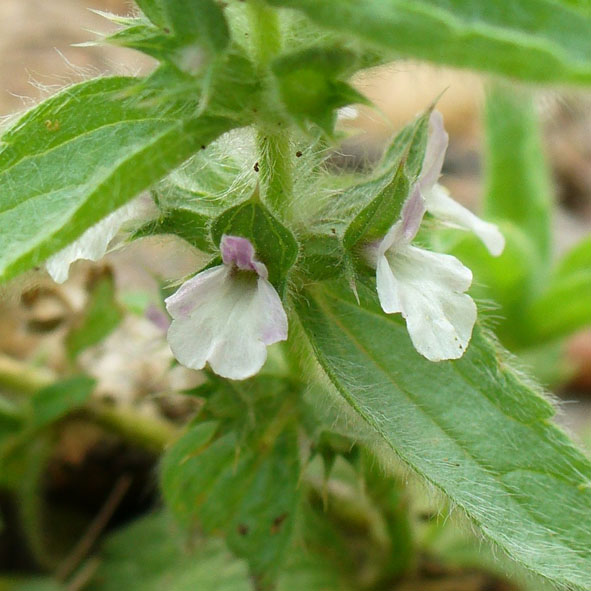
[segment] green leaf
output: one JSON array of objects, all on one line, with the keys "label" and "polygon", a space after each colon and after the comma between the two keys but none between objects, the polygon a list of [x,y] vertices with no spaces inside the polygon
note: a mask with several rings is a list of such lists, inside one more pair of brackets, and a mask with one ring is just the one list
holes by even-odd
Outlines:
[{"label": "green leaf", "polygon": [[296,261],[298,254],[298,244],[291,232],[273,216],[265,206],[259,202],[252,200],[246,203],[238,205],[224,212],[214,221],[211,232],[214,244],[219,245],[223,234],[245,237],[249,239],[254,245],[257,258],[267,266],[269,274],[269,282],[280,286],[285,280],[287,274]]},{"label": "green leaf", "polygon": [[478,238],[472,234],[459,232],[452,230],[444,230],[444,236],[452,238],[443,249],[435,248],[454,255],[473,272],[474,278],[470,292],[473,297],[484,302],[492,301],[495,333],[510,350],[520,348],[532,340],[531,328],[527,320],[527,312],[531,304],[533,294],[539,291],[540,278],[531,264],[538,256],[535,245],[528,235],[519,227],[509,222],[500,222],[499,227],[506,241],[503,253],[499,256],[493,258]]},{"label": "green leaf", "polygon": [[10,587],[10,591],[66,591],[66,588],[60,584],[50,579],[42,578],[35,578],[25,582],[20,583],[15,586]]},{"label": "green leaf", "polygon": [[137,78],[107,78],[89,81],[67,89],[30,111],[2,136],[0,146],[0,279],[7,279],[38,264],[82,234],[86,229],[145,189],[206,144],[235,125],[230,119],[208,115],[195,116],[191,108],[174,113],[169,110],[174,105],[158,103],[147,107],[136,95]]},{"label": "green leaf", "polygon": [[233,557],[220,540],[185,540],[185,536],[172,524],[165,514],[155,514],[143,518],[109,537],[104,547],[100,567],[86,589],[90,591],[164,591],[252,591],[247,565]]},{"label": "green leaf", "polygon": [[413,57],[458,67],[464,67],[496,73],[525,80],[541,82],[564,82],[589,84],[591,80],[591,63],[588,56],[591,50],[591,17],[551,0],[494,0],[334,0],[268,0],[271,5],[298,9],[307,15],[316,25],[354,36],[373,46],[378,46],[390,50],[395,57]]},{"label": "green leaf", "polygon": [[23,422],[23,414],[20,408],[2,395],[0,395],[0,444],[5,437],[17,432],[21,429]]},{"label": "green leaf", "polygon": [[403,128],[394,138],[369,180],[365,180],[348,188],[338,196],[339,208],[342,212],[353,211],[354,216],[344,235],[344,244],[350,250],[362,241],[366,242],[383,237],[394,223],[398,220],[402,206],[409,192],[409,188],[417,179],[421,169],[427,143],[431,108],[415,120]]},{"label": "green leaf", "polygon": [[213,0],[166,0],[163,5],[163,9],[171,26],[176,34],[186,43],[203,43],[207,48],[217,52],[223,51],[228,46],[230,39],[229,29],[221,6]]},{"label": "green leaf", "polygon": [[497,84],[489,89],[486,106],[487,177],[484,207],[485,217],[500,220],[507,220],[519,227],[529,236],[535,245],[539,261],[547,264],[551,251],[551,231],[552,187],[542,148],[542,142],[536,110],[530,93],[517,89],[513,86]]},{"label": "green leaf", "polygon": [[57,382],[41,390],[34,395],[31,400],[33,413],[32,420],[32,425],[37,428],[51,423],[66,415],[71,411],[82,406],[89,398],[95,386],[95,380],[87,376],[80,375]]},{"label": "green leaf", "polygon": [[263,436],[257,443],[240,449],[236,432],[231,432],[215,437],[219,424],[215,422],[205,422],[192,427],[165,455],[162,466],[162,489],[166,503],[183,524],[189,525],[196,519],[205,532],[222,532],[231,550],[249,561],[252,571],[258,575],[272,575],[280,568],[284,553],[291,538],[293,520],[299,494],[297,488],[299,473],[297,438],[294,428],[285,429],[273,442]]},{"label": "green leaf", "polygon": [[342,404],[350,407],[383,442],[385,456],[388,448],[427,480],[441,490],[479,526],[484,534],[493,540],[514,559],[558,584],[585,589],[591,576],[591,532],[587,518],[591,510],[591,465],[560,430],[549,422],[554,412],[550,404],[533,391],[507,364],[477,327],[465,356],[457,361],[433,363],[421,357],[413,348],[402,319],[383,314],[372,291],[361,289],[362,306],[356,304],[345,286],[332,285],[315,288],[297,302],[298,314],[318,360],[342,396]]},{"label": "green leaf", "polygon": [[219,53],[228,47],[230,40],[229,31],[222,8],[212,0],[191,0],[190,6],[186,0],[170,0],[155,9],[156,26],[147,23],[141,18],[129,20],[124,28],[105,38],[108,43],[141,51],[161,61],[169,61],[184,71],[195,73],[200,71],[212,53]]},{"label": "green leaf", "polygon": [[120,323],[123,317],[123,313],[116,299],[114,279],[108,272],[97,279],[89,292],[89,300],[86,307],[78,321],[67,334],[65,342],[69,357],[76,358],[83,350],[100,342],[110,334]]},{"label": "green leaf", "polygon": [[556,269],[552,275],[557,278],[568,277],[580,272],[585,273],[591,271],[591,237],[587,237],[582,240],[562,257],[558,264]]},{"label": "green leaf", "polygon": [[166,24],[166,20],[164,15],[164,11],[162,7],[162,0],[134,0],[144,14],[151,22],[160,27],[164,27]]},{"label": "green leaf", "polygon": [[581,329],[591,325],[591,267],[585,271],[580,271],[567,276],[563,276],[551,282],[548,287],[532,305],[528,313],[527,319],[531,332],[532,344],[537,344],[565,337]]},{"label": "green leaf", "polygon": [[271,66],[277,80],[280,96],[287,111],[297,121],[301,123],[308,121],[315,123],[328,134],[332,134],[336,117],[336,109],[354,103],[368,103],[366,98],[343,80],[355,71],[356,57],[354,53],[342,48],[334,47],[314,47],[283,55],[275,60]]}]

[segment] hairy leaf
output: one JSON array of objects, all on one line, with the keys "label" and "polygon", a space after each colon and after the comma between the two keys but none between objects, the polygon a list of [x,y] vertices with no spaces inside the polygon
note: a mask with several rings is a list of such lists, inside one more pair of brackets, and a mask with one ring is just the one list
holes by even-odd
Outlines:
[{"label": "hairy leaf", "polygon": [[29,112],[1,137],[0,149],[0,279],[6,279],[34,266],[65,246],[106,215],[119,207],[184,161],[201,147],[235,125],[231,119],[209,115],[195,116],[191,109],[172,112],[168,104],[146,104],[135,95],[137,78],[107,78],[89,81],[65,90]]},{"label": "hairy leaf", "polygon": [[507,365],[477,328],[465,356],[457,361],[433,363],[421,357],[413,348],[401,318],[383,314],[372,292],[364,288],[361,292],[362,306],[358,305],[342,285],[316,287],[298,301],[297,309],[305,331],[320,363],[342,396],[342,403],[351,407],[370,429],[380,436],[386,446],[427,480],[447,494],[483,531],[513,558],[556,583],[584,589],[591,577],[591,530],[588,526],[591,507],[591,465],[560,430],[549,422],[553,412],[551,405],[534,392]]},{"label": "hairy leaf", "polygon": [[591,63],[588,58],[591,47],[590,29],[591,17],[550,0],[426,0],[268,0],[271,5],[299,9],[319,26],[356,36],[369,44],[389,49],[393,56],[418,58],[459,67],[465,67],[497,73],[521,79],[542,82],[569,82],[591,84]]}]

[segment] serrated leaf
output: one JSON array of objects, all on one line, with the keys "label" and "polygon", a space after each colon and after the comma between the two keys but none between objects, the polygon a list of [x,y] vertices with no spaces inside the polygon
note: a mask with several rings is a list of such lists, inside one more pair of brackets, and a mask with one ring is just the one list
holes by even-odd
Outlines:
[{"label": "serrated leaf", "polygon": [[391,451],[443,492],[477,524],[485,535],[493,540],[514,559],[558,584],[585,589],[591,576],[591,530],[588,517],[591,512],[591,464],[550,420],[553,413],[551,405],[528,387],[508,366],[477,327],[466,354],[458,361],[431,363],[420,356],[413,348],[401,318],[383,314],[373,293],[364,288],[360,291],[362,306],[353,301],[345,286],[331,284],[311,290],[296,303],[300,320],[320,363],[343,398],[342,402],[354,411]]},{"label": "serrated leaf", "polygon": [[166,24],[166,20],[164,15],[164,11],[162,7],[162,0],[134,0],[144,14],[151,22],[160,27],[164,27]]},{"label": "serrated leaf", "polygon": [[263,204],[257,201],[249,201],[227,210],[214,221],[211,231],[214,244],[219,245],[224,234],[244,237],[249,239],[254,245],[257,258],[266,265],[269,273],[269,281],[276,285],[281,285],[284,281],[288,272],[294,264],[298,255],[298,244],[293,235],[280,221],[271,214]]},{"label": "serrated leaf", "polygon": [[109,537],[104,545],[100,567],[87,587],[89,591],[164,591],[252,591],[253,587],[249,579],[247,565],[231,555],[220,540],[186,540],[185,535],[176,528],[165,514],[160,513],[145,517]]},{"label": "serrated leaf", "polygon": [[34,395],[31,400],[32,410],[32,426],[38,428],[44,426],[53,422],[64,416],[71,411],[82,406],[89,398],[95,386],[95,380],[87,376],[80,375],[57,382],[41,390]]},{"label": "serrated leaf", "polygon": [[89,292],[89,300],[85,309],[76,323],[68,333],[65,340],[66,348],[69,356],[74,359],[85,349],[98,343],[108,336],[120,323],[123,317],[123,313],[116,299],[115,284],[112,275],[106,274],[96,279]]},{"label": "serrated leaf", "polygon": [[553,0],[494,0],[363,0],[268,0],[271,5],[297,9],[303,12],[318,26],[352,35],[373,46],[379,46],[391,51],[393,57],[413,57],[453,66],[477,69],[531,81],[591,84],[591,63],[588,57],[591,50],[591,39],[588,33],[591,27],[591,17]]},{"label": "serrated leaf", "polygon": [[220,5],[213,0],[166,0],[163,5],[163,10],[169,23],[175,32],[185,44],[193,42],[202,43],[212,50],[218,52],[222,51],[229,45],[230,35],[223,11]]},{"label": "serrated leaf", "polygon": [[221,7],[212,0],[167,0],[167,2],[151,6],[156,26],[150,24],[139,18],[131,22],[124,28],[105,38],[108,43],[141,51],[161,61],[168,61],[189,72],[194,73],[198,72],[212,54],[221,52],[228,47],[230,40],[229,30]]},{"label": "serrated leaf", "polygon": [[355,69],[356,55],[346,49],[335,47],[313,47],[280,56],[272,63],[272,70],[276,79],[283,104],[289,114],[301,123],[308,121],[316,124],[328,134],[332,134],[336,118],[336,109],[354,103],[368,103],[366,98],[344,81]]},{"label": "serrated leaf", "polygon": [[196,520],[205,532],[223,532],[230,548],[238,555],[248,560],[254,573],[263,576],[272,576],[280,568],[284,553],[291,538],[294,515],[299,494],[297,488],[299,473],[296,431],[289,427],[273,441],[259,440],[258,444],[239,449],[236,431],[215,436],[219,423],[207,422],[192,427],[165,455],[162,465],[162,488],[166,503],[180,520],[188,525]]},{"label": "serrated leaf", "polygon": [[348,202],[359,201],[358,205],[366,204],[350,223],[344,235],[344,246],[350,250],[362,242],[367,243],[382,238],[399,218],[402,206],[409,194],[412,184],[416,181],[421,169],[427,143],[430,111],[429,110],[400,131],[387,150],[379,167],[372,179],[352,187],[345,192],[342,198]]},{"label": "serrated leaf", "polygon": [[[547,264],[551,253],[551,231],[552,187],[543,153],[541,134],[535,106],[530,92],[504,84],[497,84],[489,89],[486,105],[486,187],[484,203],[485,217],[495,220],[507,220],[522,228],[534,243],[538,260]],[[536,258],[529,263],[537,263]]]},{"label": "serrated leaf", "polygon": [[89,81],[67,89],[29,112],[3,135],[0,151],[0,279],[6,279],[34,266],[65,246],[106,215],[126,202],[180,164],[200,148],[236,125],[231,119],[207,115],[195,116],[190,109],[174,113],[169,110],[172,105],[145,106],[134,93],[139,81],[132,78],[108,78]]}]

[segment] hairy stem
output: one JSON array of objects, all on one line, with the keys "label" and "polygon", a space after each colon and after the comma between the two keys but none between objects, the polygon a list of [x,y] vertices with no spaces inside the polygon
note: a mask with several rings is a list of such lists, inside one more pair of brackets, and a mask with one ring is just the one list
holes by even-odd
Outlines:
[{"label": "hairy stem", "polygon": [[267,133],[259,130],[257,139],[259,154],[259,167],[263,200],[268,207],[282,218],[289,217],[290,213],[290,206],[293,200],[293,183],[292,162],[290,140],[288,130]]}]

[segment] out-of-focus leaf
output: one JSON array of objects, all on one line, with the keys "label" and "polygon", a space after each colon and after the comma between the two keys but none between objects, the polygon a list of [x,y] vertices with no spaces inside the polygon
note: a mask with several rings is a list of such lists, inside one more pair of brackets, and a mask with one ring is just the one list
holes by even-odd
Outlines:
[{"label": "out-of-focus leaf", "polygon": [[[587,84],[591,83],[591,63],[588,57],[591,50],[591,39],[588,33],[591,26],[591,15],[570,8],[554,0],[494,0],[268,0],[271,5],[301,10],[318,26],[352,35],[371,45],[390,50],[393,57],[413,57],[458,67],[466,67],[500,74],[521,79],[542,82],[567,82]],[[582,6],[580,1],[572,0],[578,6]]]},{"label": "out-of-focus leaf", "polygon": [[88,400],[95,386],[95,380],[87,376],[80,375],[57,382],[41,390],[34,395],[31,400],[32,409],[33,413],[32,418],[32,426],[36,428],[44,426],[64,416],[69,412],[81,406]]},{"label": "out-of-focus leaf", "polygon": [[354,103],[367,103],[367,99],[344,80],[354,72],[356,57],[352,52],[338,47],[314,47],[283,55],[275,60],[272,66],[278,85],[280,95],[284,106],[290,115],[299,123],[311,122],[316,124],[328,134],[332,134],[336,117],[336,109]]},{"label": "out-of-focus leaf", "polygon": [[65,342],[68,353],[71,358],[77,357],[83,350],[100,342],[110,334],[119,324],[124,316],[116,299],[114,279],[111,274],[104,274],[96,280],[90,291],[87,305],[80,318],[67,335]]},{"label": "out-of-focus leaf", "polygon": [[570,277],[577,273],[586,273],[591,271],[591,237],[587,237],[580,242],[561,258],[554,273],[554,278],[563,278]]},{"label": "out-of-focus leaf", "polygon": [[550,220],[552,204],[552,188],[542,149],[541,137],[536,109],[530,93],[505,84],[497,84],[489,89],[486,106],[487,175],[484,211],[486,216],[494,220],[507,220],[521,228],[534,244],[537,257],[529,261],[531,266],[539,262],[547,264],[550,256],[551,240]]},{"label": "out-of-focus leaf", "polygon": [[[17,584],[15,586],[11,586],[5,591],[67,591],[66,587],[50,579],[42,578],[33,578],[31,580]],[[2,586],[0,589],[3,591]]]},{"label": "out-of-focus leaf", "polygon": [[533,302],[527,318],[532,334],[532,342],[537,343],[552,340],[567,336],[580,329],[591,325],[591,269],[585,272],[574,273],[570,276],[561,278],[551,282],[547,289],[538,299]]},{"label": "out-of-focus leaf", "polygon": [[362,305],[356,303],[346,286],[331,284],[313,289],[297,301],[298,314],[320,364],[342,396],[342,404],[349,406],[382,440],[387,447],[431,483],[439,488],[477,524],[485,535],[493,540],[515,560],[556,583],[584,589],[591,577],[591,530],[587,525],[591,510],[591,464],[560,430],[550,422],[553,412],[551,405],[514,374],[499,353],[476,328],[469,348],[461,360],[433,363],[421,357],[412,346],[405,326],[399,317],[383,314],[374,294],[365,288],[360,290]]},{"label": "out-of-focus leaf", "polygon": [[138,520],[122,530],[110,536],[103,549],[101,565],[87,588],[90,591],[169,591],[252,591],[253,587],[249,579],[247,565],[230,554],[220,540],[186,540],[184,534],[179,531],[164,514],[155,514]]},{"label": "out-of-focus leaf", "polygon": [[529,328],[531,344],[535,345],[565,337],[582,328],[591,325],[591,308],[589,304],[591,296],[591,238],[585,238],[560,260],[549,281],[544,291],[533,301],[526,318]]},{"label": "out-of-focus leaf", "polygon": [[490,313],[494,324],[495,332],[506,346],[511,349],[522,346],[529,341],[530,337],[526,316],[533,295],[540,287],[535,283],[539,279],[532,268],[532,262],[537,256],[533,242],[521,228],[510,222],[498,224],[506,242],[502,255],[493,258],[478,238],[469,232],[460,233],[454,230],[446,230],[444,234],[452,239],[445,244],[444,250],[459,258],[473,273],[474,277],[470,291],[472,296],[484,303],[492,305]]},{"label": "out-of-focus leaf", "polygon": [[297,488],[299,473],[296,431],[289,427],[273,440],[261,433],[257,442],[240,449],[236,431],[216,436],[217,422],[205,422],[192,427],[165,455],[162,466],[162,487],[166,503],[181,522],[187,525],[197,522],[205,532],[223,533],[230,549],[239,556],[247,559],[254,574],[273,577],[281,566],[292,532],[294,516],[299,495]]}]

